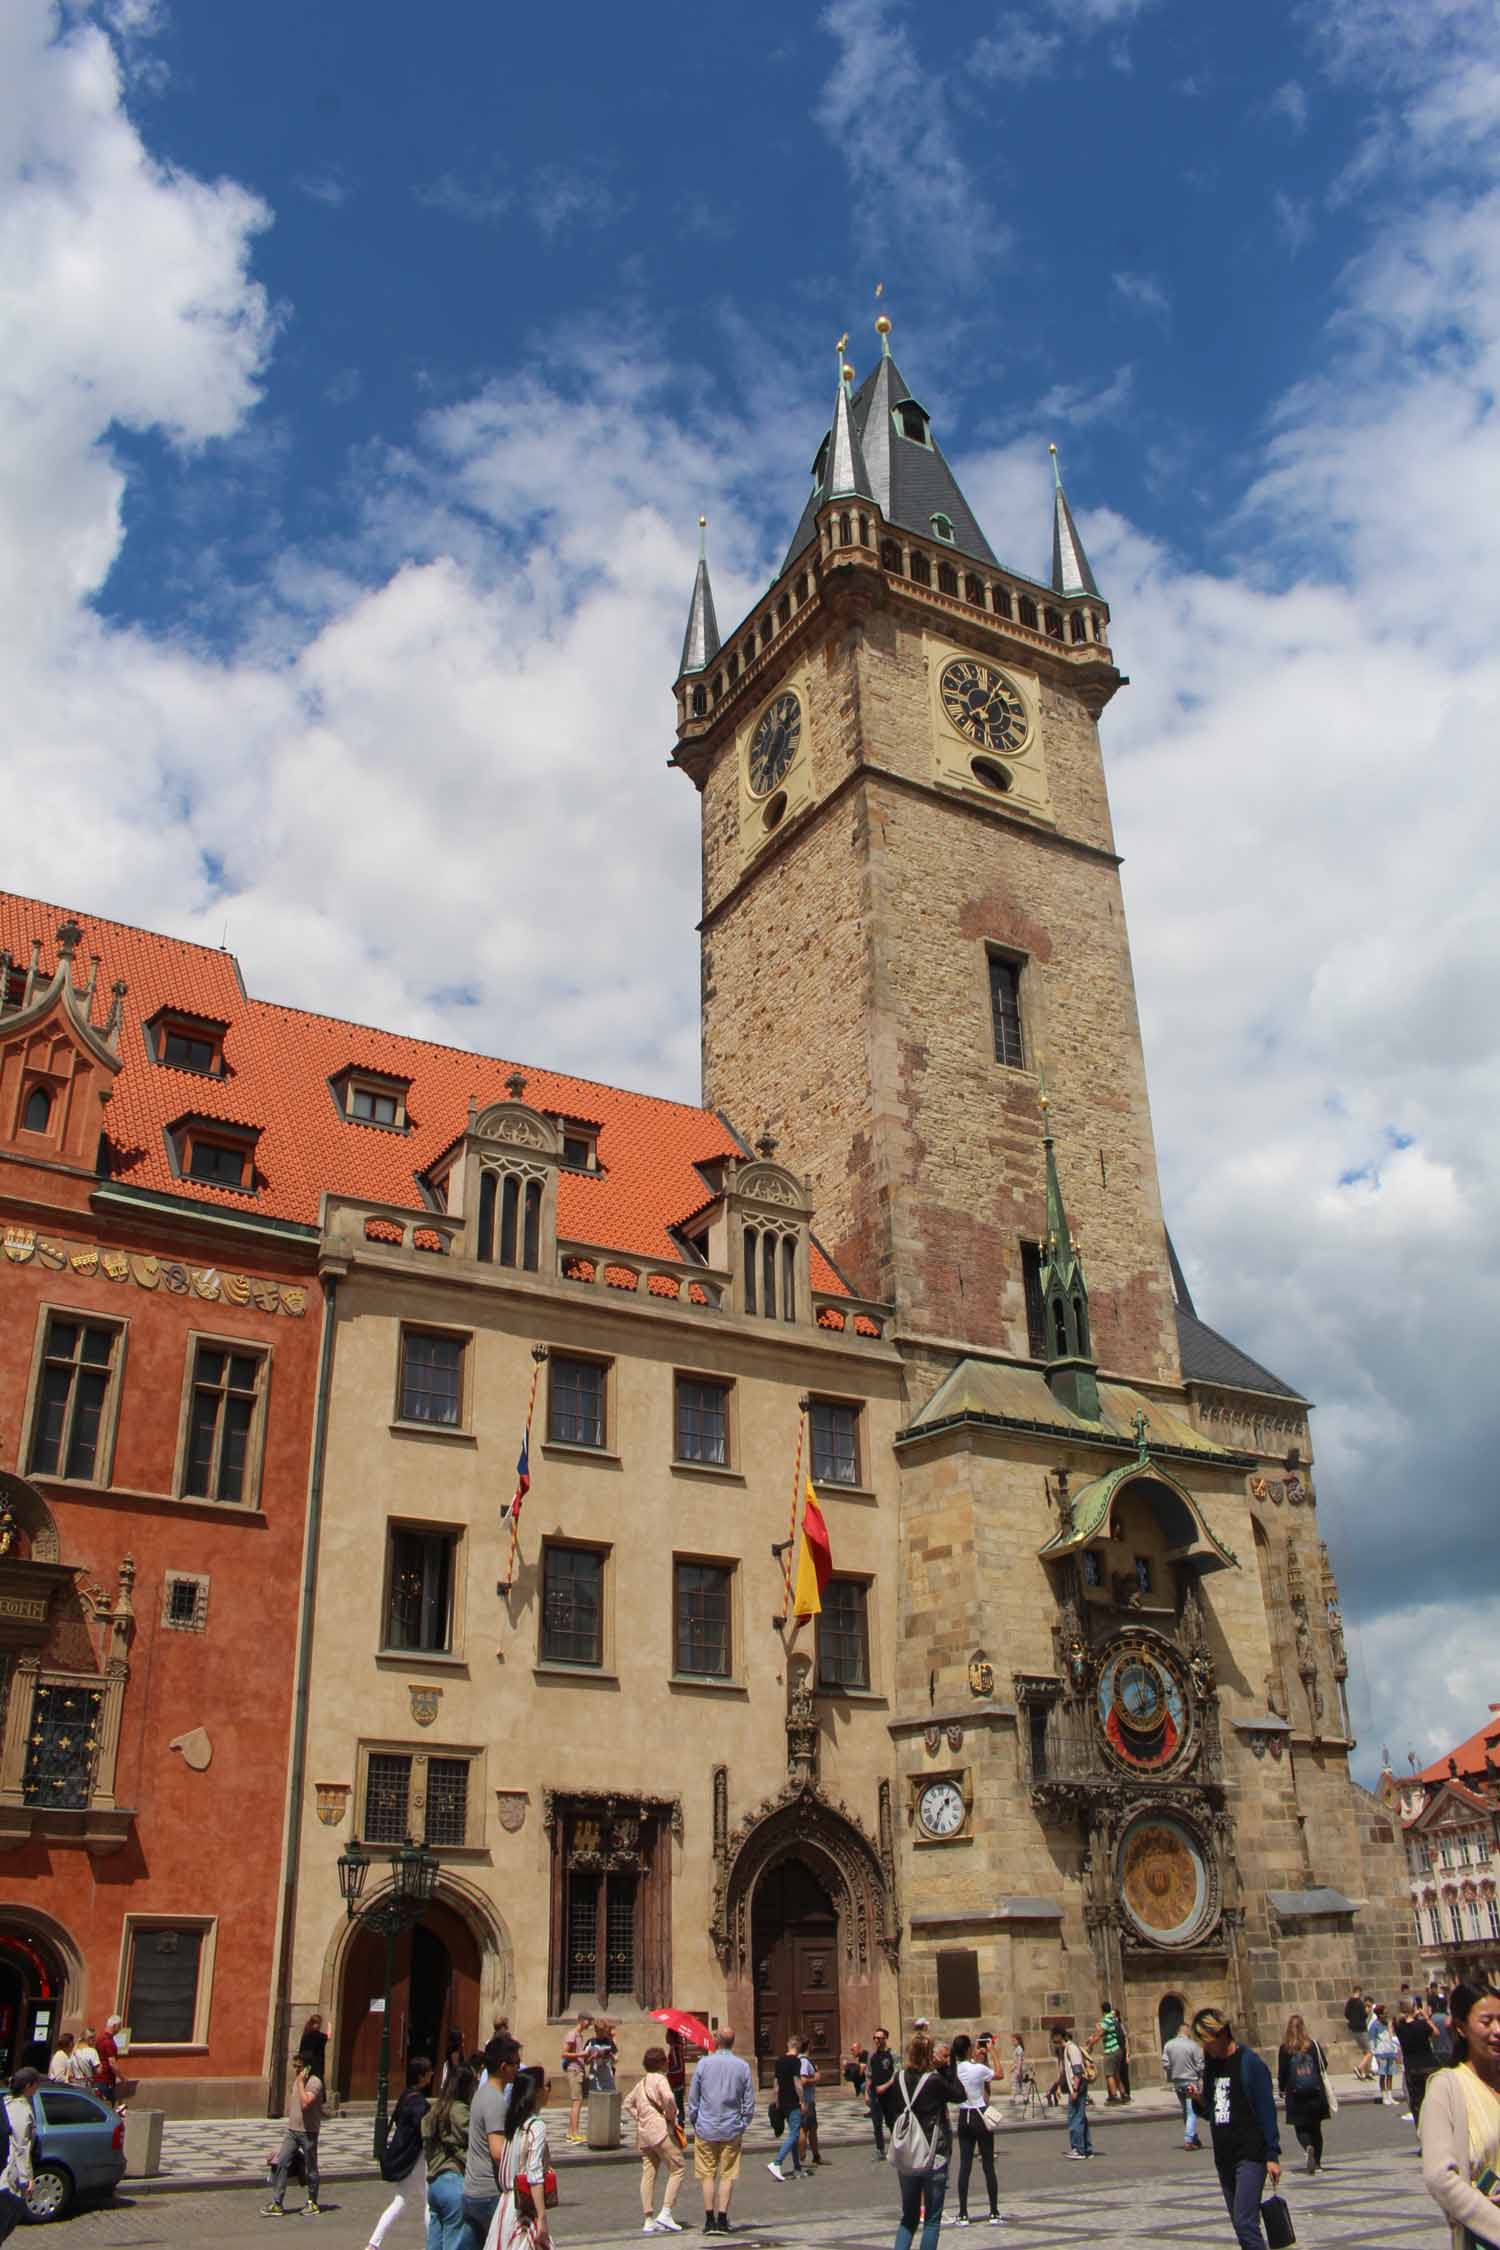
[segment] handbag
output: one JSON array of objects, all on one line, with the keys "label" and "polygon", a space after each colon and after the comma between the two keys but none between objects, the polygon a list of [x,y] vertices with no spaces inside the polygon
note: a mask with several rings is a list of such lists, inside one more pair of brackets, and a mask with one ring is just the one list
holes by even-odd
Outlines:
[{"label": "handbag", "polygon": [[[514,2193],[518,2217],[523,2221],[534,2224],[538,2215],[533,2183],[524,2175],[515,2180]],[[549,2210],[556,2208],[559,2201],[558,2181],[555,2171],[550,2166],[545,2169],[542,2183],[544,2207]]]},{"label": "handbag", "polygon": [[991,2097],[978,2114],[981,2122],[993,2133],[999,2130],[1007,2122],[1004,2112],[998,2103]]},{"label": "handbag", "polygon": [[1270,2250],[1290,2250],[1297,2240],[1289,2207],[1285,2199],[1278,2193],[1267,2198],[1261,2203],[1260,2214]]}]

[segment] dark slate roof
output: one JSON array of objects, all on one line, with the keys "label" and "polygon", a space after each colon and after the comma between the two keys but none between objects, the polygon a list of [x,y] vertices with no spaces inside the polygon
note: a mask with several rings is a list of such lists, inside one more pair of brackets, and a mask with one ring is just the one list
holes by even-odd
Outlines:
[{"label": "dark slate roof", "polygon": [[[999,562],[958,486],[954,475],[936,442],[922,444],[901,435],[892,420],[895,407],[914,396],[889,353],[883,354],[852,398],[853,424],[873,495],[887,522],[931,539],[933,514],[945,514],[954,526],[954,546],[964,554],[1000,568]],[[783,570],[812,542],[821,490],[816,484],[808,497],[783,564]]]},{"label": "dark slate roof", "polygon": [[1055,591],[1066,597],[1081,593],[1099,597],[1099,589],[1084,549],[1059,477],[1055,488],[1052,572],[1051,582]]},{"label": "dark slate roof", "polygon": [[696,572],[679,668],[679,677],[704,669],[718,653],[721,645],[706,558],[700,554]]},{"label": "dark slate roof", "polygon": [[1179,1304],[1176,1309],[1179,1346],[1184,1379],[1211,1383],[1225,1388],[1269,1394],[1303,1401],[1303,1394],[1297,1392]]}]

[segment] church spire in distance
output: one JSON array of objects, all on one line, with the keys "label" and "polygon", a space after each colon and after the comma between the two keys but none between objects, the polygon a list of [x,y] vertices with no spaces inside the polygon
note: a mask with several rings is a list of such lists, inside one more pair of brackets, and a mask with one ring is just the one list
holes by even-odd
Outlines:
[{"label": "church spire in distance", "polygon": [[1061,480],[1056,443],[1049,445],[1055,481],[1052,570],[1051,581],[1054,591],[1065,596],[1088,594],[1099,598],[1099,590],[1075,525]]},{"label": "church spire in distance", "polygon": [[699,515],[700,550],[678,676],[702,671],[717,655],[721,645],[706,557],[706,517]]},{"label": "church spire in distance", "polygon": [[1041,1246],[1040,1281],[1043,1304],[1046,1380],[1054,1395],[1077,1416],[1089,1422],[1100,1419],[1097,1378],[1090,1333],[1088,1295],[1081,1248],[1070,1232],[1057,1169],[1048,1098],[1044,1090],[1041,1099],[1046,1178],[1046,1236]]}]

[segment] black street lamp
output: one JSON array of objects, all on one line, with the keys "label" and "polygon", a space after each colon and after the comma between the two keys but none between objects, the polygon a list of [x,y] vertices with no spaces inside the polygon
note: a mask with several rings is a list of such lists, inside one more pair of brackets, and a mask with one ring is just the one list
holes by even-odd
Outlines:
[{"label": "black street lamp", "polygon": [[390,2051],[390,2003],[394,1972],[394,1952],[397,1935],[417,1920],[432,1901],[439,1867],[436,1857],[419,1845],[405,1842],[390,1855],[390,1886],[366,1907],[359,1904],[372,1861],[357,1841],[351,1842],[338,1859],[339,1882],[348,1920],[357,1920],[382,1936],[384,1943],[384,1988],[373,2148],[377,2162],[383,2153],[388,2123]]}]

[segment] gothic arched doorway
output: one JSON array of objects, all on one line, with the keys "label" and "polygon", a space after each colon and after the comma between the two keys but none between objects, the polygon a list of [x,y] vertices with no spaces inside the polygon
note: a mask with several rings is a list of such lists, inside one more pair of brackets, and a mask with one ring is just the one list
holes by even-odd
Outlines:
[{"label": "gothic arched doorway", "polygon": [[841,2053],[838,1925],[833,1900],[813,1869],[801,1857],[790,1855],[764,1870],[755,1887],[752,1905],[752,1947],[755,1993],[755,2047],[761,2083],[770,2083],[774,2058],[784,2051],[789,2037],[797,2033],[818,2065],[823,2084],[836,2081]]},{"label": "gothic arched doorway", "polygon": [[6,1918],[0,1925],[0,2075],[7,2077],[22,2064],[31,2063],[45,2072],[68,2005],[68,1965],[59,1948],[35,1930]]},{"label": "gothic arched doorway", "polygon": [[1186,2002],[1180,1994],[1168,1991],[1159,2002],[1157,2012],[1159,2042],[1162,2047],[1181,2030],[1186,2014]]},{"label": "gothic arched doorway", "polygon": [[[427,1907],[419,1924],[396,1939],[390,2000],[390,2071],[393,2092],[401,2086],[409,2057],[421,2053],[440,2065],[450,2028],[458,2028],[468,2052],[480,2043],[480,1947],[468,1920],[452,1906],[437,1898]],[[335,2083],[344,2099],[372,2099],[377,2087],[384,1972],[384,1940],[369,1928],[356,1930],[345,1954],[336,2019],[338,2038]]]}]

